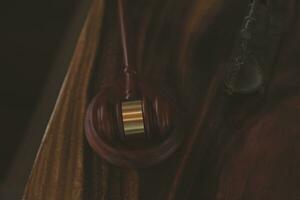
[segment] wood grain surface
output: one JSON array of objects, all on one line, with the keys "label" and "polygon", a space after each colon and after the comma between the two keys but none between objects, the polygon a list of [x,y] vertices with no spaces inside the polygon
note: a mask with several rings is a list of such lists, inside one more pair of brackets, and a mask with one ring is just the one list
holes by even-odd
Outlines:
[{"label": "wood grain surface", "polygon": [[113,83],[118,74],[122,60],[115,1],[93,0],[88,16],[84,25],[59,97],[38,152],[24,195],[24,199],[37,200],[57,199],[110,200],[124,199],[133,200],[184,200],[188,199],[219,200],[251,199],[294,200],[300,199],[300,113],[299,48],[300,36],[300,3],[296,0],[275,0],[259,1],[262,13],[266,13],[270,20],[267,35],[255,41],[265,76],[264,88],[254,95],[226,96],[223,84],[226,65],[233,49],[239,29],[248,9],[249,2],[233,0],[151,0],[142,1],[134,0],[126,1],[129,15],[130,51],[135,57],[134,61],[141,76],[156,82],[164,81],[175,90],[184,101],[186,118],[180,123],[185,127],[183,144],[172,157],[158,165],[140,170],[120,168],[110,165],[97,156],[88,145],[84,136],[83,122],[87,105],[104,83]]}]

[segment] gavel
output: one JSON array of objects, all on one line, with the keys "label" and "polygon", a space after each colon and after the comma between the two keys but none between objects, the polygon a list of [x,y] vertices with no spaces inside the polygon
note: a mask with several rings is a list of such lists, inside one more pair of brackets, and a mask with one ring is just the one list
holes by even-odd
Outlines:
[{"label": "gavel", "polygon": [[139,76],[135,66],[130,63],[130,59],[128,55],[128,45],[126,25],[126,17],[124,11],[123,0],[117,0],[120,31],[123,60],[123,67],[119,68],[122,70],[121,77],[116,80],[114,84],[108,85],[104,85],[88,106],[85,121],[85,131],[87,140],[96,153],[107,161],[114,165],[125,167],[141,168],[150,166],[160,162],[168,158],[177,149],[181,142],[183,137],[180,126],[181,107],[177,98],[166,83],[154,85],[154,82],[142,80]]}]

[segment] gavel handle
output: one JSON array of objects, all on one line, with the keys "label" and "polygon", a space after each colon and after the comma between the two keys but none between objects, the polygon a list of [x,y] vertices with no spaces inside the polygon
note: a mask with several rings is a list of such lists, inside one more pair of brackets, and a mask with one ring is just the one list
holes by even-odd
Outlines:
[{"label": "gavel handle", "polygon": [[120,27],[121,37],[122,47],[123,53],[124,71],[129,71],[129,66],[128,49],[128,39],[127,32],[126,28],[127,22],[125,15],[123,0],[117,0],[118,6],[119,23]]},{"label": "gavel handle", "polygon": [[132,61],[129,60],[128,36],[127,23],[127,18],[125,13],[124,4],[124,0],[117,0],[120,30],[121,42],[123,53],[123,63],[124,83],[124,87],[125,99],[128,100],[135,98],[137,95],[137,86],[136,81],[134,77],[136,72],[135,71]]}]

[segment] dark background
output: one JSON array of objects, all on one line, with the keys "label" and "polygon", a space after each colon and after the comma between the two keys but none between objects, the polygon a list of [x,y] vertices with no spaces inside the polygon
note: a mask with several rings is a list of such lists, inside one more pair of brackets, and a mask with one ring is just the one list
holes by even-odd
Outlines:
[{"label": "dark background", "polygon": [[75,10],[80,0],[29,0],[25,1],[17,0],[12,0],[1,2],[0,11],[0,56],[0,65],[1,69],[0,86],[0,128],[1,132],[0,149],[0,179],[1,183],[5,179],[15,155],[28,129],[28,125],[40,99],[44,86],[49,81],[48,76],[61,45],[64,41],[66,33]]}]

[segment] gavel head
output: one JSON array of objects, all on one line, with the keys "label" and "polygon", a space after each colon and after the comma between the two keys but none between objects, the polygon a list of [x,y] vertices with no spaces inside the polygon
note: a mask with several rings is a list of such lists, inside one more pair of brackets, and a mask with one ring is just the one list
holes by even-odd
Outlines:
[{"label": "gavel head", "polygon": [[136,93],[129,98],[124,95],[124,82],[121,80],[113,84],[103,87],[99,94],[94,98],[88,107],[85,124],[87,140],[95,151],[103,158],[111,163],[119,166],[139,168],[155,164],[165,159],[175,151],[181,141],[182,135],[177,127],[179,123],[179,107],[174,96],[169,89],[159,87],[150,87],[148,84],[135,81],[135,89]]}]

